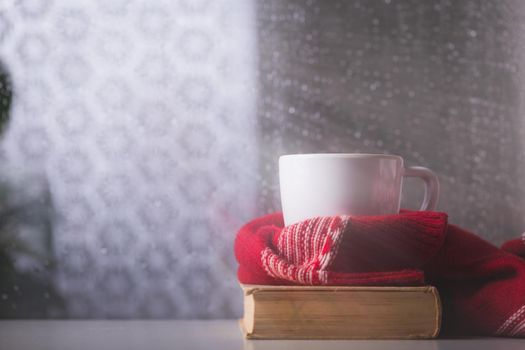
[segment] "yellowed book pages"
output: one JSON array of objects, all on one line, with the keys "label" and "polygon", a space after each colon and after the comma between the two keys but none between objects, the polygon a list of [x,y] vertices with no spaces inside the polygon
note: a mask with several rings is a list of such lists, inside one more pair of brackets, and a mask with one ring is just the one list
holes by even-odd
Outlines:
[{"label": "yellowed book pages", "polygon": [[437,289],[431,286],[411,287],[395,287],[291,286],[276,286],[242,285],[244,293],[244,316],[240,324],[247,338],[254,339],[420,339],[435,338],[439,334],[441,319],[441,305]]}]

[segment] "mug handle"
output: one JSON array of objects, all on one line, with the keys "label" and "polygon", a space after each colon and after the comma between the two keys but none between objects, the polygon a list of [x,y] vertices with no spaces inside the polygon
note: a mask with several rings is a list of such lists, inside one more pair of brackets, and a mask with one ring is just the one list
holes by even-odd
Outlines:
[{"label": "mug handle", "polygon": [[420,178],[424,181],[425,187],[425,193],[423,202],[421,206],[420,211],[432,211],[436,209],[438,201],[439,195],[439,182],[437,177],[430,169],[423,167],[415,166],[405,168],[404,173],[404,177],[416,177]]}]

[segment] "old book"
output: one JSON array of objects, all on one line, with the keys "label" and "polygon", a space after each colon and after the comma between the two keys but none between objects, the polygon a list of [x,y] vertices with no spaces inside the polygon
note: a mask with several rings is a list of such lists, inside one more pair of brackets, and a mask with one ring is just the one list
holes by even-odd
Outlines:
[{"label": "old book", "polygon": [[439,334],[441,318],[441,306],[438,292],[433,286],[408,287],[380,287],[308,286],[276,286],[242,285],[244,293],[244,315],[240,322],[246,337],[252,339],[414,339],[435,338]]}]

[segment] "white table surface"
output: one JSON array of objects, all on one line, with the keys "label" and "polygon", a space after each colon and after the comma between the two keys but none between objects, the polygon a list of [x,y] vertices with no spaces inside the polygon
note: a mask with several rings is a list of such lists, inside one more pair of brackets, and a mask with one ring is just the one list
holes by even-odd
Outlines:
[{"label": "white table surface", "polygon": [[355,340],[351,341],[309,341],[245,340],[240,331],[236,320],[196,321],[146,321],[138,320],[56,321],[0,321],[0,350],[30,350],[35,349],[66,350],[141,349],[147,350],[178,349],[214,349],[219,350],[256,349],[295,349],[308,350],[355,349],[372,350],[377,349],[466,350],[525,350],[525,340],[517,339],[489,338],[394,341]]}]

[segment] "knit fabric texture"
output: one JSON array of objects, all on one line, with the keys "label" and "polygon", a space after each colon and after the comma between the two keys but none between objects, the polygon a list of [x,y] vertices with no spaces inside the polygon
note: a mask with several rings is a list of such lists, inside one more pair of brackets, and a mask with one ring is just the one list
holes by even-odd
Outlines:
[{"label": "knit fabric texture", "polygon": [[468,231],[447,223],[447,214],[438,212],[414,212],[404,211],[397,215],[361,217],[345,216],[317,217],[285,227],[281,213],[264,216],[251,221],[240,229],[235,240],[235,255],[239,263],[238,280],[245,284],[280,285],[337,285],[360,286],[413,286],[431,284],[438,288],[443,304],[443,335],[488,335],[525,337],[525,237],[505,243],[500,249]]}]

